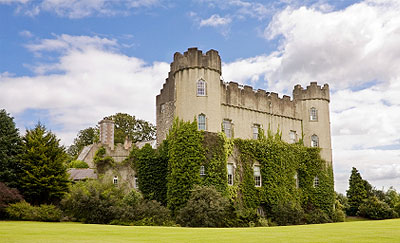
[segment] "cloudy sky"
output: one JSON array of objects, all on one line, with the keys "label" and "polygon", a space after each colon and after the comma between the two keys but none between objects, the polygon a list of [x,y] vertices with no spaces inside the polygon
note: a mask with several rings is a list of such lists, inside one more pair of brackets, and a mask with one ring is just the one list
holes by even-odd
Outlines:
[{"label": "cloudy sky", "polygon": [[343,193],[347,189],[349,174],[353,166],[359,169],[363,177],[379,189],[393,187],[400,189],[400,1],[396,0],[280,0],[270,1],[226,0],[0,0],[0,106],[12,115],[21,131],[34,126],[39,120],[59,136],[65,145],[69,145],[79,130],[94,125],[105,116],[122,111],[150,121],[155,122],[155,99],[166,77],[174,52],[183,52],[190,47],[197,47],[204,51],[215,49],[219,51],[223,61],[223,76],[225,81],[234,81],[290,96],[294,85],[299,83],[304,86],[315,80],[320,84],[329,83],[331,90],[331,122],[336,190]]}]

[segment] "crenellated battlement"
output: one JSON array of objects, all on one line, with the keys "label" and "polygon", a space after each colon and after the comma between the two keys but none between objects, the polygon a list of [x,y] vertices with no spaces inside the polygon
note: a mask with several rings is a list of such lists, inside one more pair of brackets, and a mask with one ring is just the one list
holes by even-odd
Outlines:
[{"label": "crenellated battlement", "polygon": [[221,59],[217,51],[212,49],[207,51],[204,55],[202,51],[195,48],[190,48],[183,54],[176,52],[174,55],[174,60],[170,66],[170,74],[173,75],[178,71],[185,69],[192,68],[205,68],[217,71],[221,75]]},{"label": "crenellated battlement", "polygon": [[240,108],[248,109],[261,112],[265,112],[278,115],[290,117],[295,117],[295,103],[290,96],[284,95],[281,99],[277,93],[271,92],[267,92],[261,89],[255,90],[250,86],[242,86],[235,82],[230,82],[228,83],[224,83],[223,96],[223,100],[225,105],[232,106]]},{"label": "crenellated battlement", "polygon": [[325,100],[329,102],[330,100],[329,89],[329,85],[325,83],[322,87],[319,85],[317,85],[317,82],[311,82],[309,86],[307,86],[305,90],[302,86],[298,84],[294,87],[293,94],[293,99],[296,100],[305,100],[318,99]]}]

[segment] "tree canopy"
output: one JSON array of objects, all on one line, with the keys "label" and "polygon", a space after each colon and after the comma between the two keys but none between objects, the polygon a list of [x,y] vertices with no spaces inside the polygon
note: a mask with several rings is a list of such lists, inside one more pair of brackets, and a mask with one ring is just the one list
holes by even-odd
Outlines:
[{"label": "tree canopy", "polygon": [[83,148],[87,145],[89,145],[99,141],[99,129],[96,127],[91,127],[84,129],[79,131],[79,132],[73,143],[68,149],[68,154],[74,157],[76,157]]},{"label": "tree canopy", "polygon": [[347,214],[350,216],[355,216],[357,213],[360,205],[362,204],[363,200],[367,199],[371,193],[372,187],[367,181],[362,179],[361,175],[355,167],[353,167],[349,181],[349,189],[347,190],[347,194],[348,202],[349,206]]},{"label": "tree canopy", "polygon": [[61,199],[68,190],[69,180],[64,163],[67,158],[64,147],[59,145],[59,139],[51,132],[46,130],[45,126],[39,123],[33,129],[27,130],[26,134],[23,138],[23,145],[24,151],[21,155],[21,164],[22,170],[19,179],[19,187],[21,192],[26,200],[34,204],[38,204],[56,202]]},{"label": "tree canopy", "polygon": [[22,151],[22,141],[19,135],[19,131],[16,127],[12,117],[3,109],[0,112],[0,181],[5,183],[11,187],[16,187],[16,174],[19,168],[18,160],[18,156]]}]

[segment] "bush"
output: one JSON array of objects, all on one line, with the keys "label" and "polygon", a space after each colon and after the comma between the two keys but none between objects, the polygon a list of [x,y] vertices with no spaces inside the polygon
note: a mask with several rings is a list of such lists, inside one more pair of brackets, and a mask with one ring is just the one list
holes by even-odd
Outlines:
[{"label": "bush", "polygon": [[86,162],[78,160],[74,160],[70,162],[69,167],[72,168],[89,168],[88,164]]},{"label": "bush", "polygon": [[198,227],[221,227],[225,226],[225,219],[227,215],[229,204],[228,200],[224,197],[216,190],[214,186],[195,186],[193,190],[185,207],[182,208],[178,213],[177,218],[177,222],[183,226]]},{"label": "bush", "polygon": [[109,224],[113,219],[118,219],[124,210],[121,206],[124,195],[123,189],[114,185],[111,183],[102,183],[96,180],[90,180],[85,182],[79,182],[73,185],[69,194],[61,202],[62,207],[68,215],[76,220],[86,223],[92,223]]},{"label": "bush", "polygon": [[358,212],[358,216],[359,216],[371,219],[387,219],[394,218],[398,216],[396,212],[391,208],[390,208],[388,204],[379,200],[378,199],[377,197],[373,196],[369,198],[363,201],[363,202],[360,206]]},{"label": "bush", "polygon": [[10,188],[6,185],[4,183],[0,182],[0,219],[5,219],[7,216],[5,209],[9,204],[18,202],[22,200],[23,200],[23,198],[20,194],[18,190],[14,188]]},{"label": "bush", "polygon": [[154,226],[158,225],[161,226],[172,225],[176,224],[171,220],[171,214],[169,210],[158,202],[154,200],[147,200],[139,198],[137,202],[133,205],[124,205],[124,212],[119,220],[120,223],[113,222],[116,224],[121,224],[136,225],[143,225]]},{"label": "bush", "polygon": [[323,211],[319,209],[315,209],[309,212],[310,213],[305,214],[305,219],[307,224],[315,224],[328,223],[332,222],[332,221],[327,214]]},{"label": "bush", "polygon": [[304,218],[304,211],[300,205],[299,203],[292,202],[288,201],[290,202],[278,203],[277,205],[273,206],[271,211],[272,215],[271,215],[274,222],[281,226],[284,225],[294,225],[301,224]]},{"label": "bush", "polygon": [[19,203],[10,204],[6,209],[8,214],[11,219],[20,220],[44,221],[49,222],[54,222],[61,221],[62,215],[62,211],[54,205],[50,205],[32,206],[27,201],[17,202]]}]

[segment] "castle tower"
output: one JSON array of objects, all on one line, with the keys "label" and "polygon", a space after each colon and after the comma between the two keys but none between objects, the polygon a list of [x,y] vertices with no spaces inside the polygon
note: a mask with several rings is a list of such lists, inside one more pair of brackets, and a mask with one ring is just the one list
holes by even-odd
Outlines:
[{"label": "castle tower", "polygon": [[293,92],[293,98],[296,104],[296,114],[302,119],[302,123],[304,138],[304,143],[306,146],[317,147],[321,147],[321,157],[331,165],[332,163],[331,135],[330,128],[329,101],[330,103],[329,87],[327,83],[322,87],[315,82],[311,82],[309,86],[304,90],[300,85],[295,85]]},{"label": "castle tower", "polygon": [[157,144],[160,144],[166,137],[175,117],[188,121],[198,120],[199,129],[215,132],[221,131],[221,82],[220,78],[221,74],[221,60],[218,52],[214,50],[210,50],[204,54],[196,48],[190,48],[183,54],[177,52],[174,56],[174,60],[171,64],[169,74],[161,92],[156,98],[157,136]]},{"label": "castle tower", "polygon": [[100,130],[100,141],[102,145],[107,145],[112,149],[110,150],[114,150],[114,121],[110,119],[105,118],[99,122]]}]

